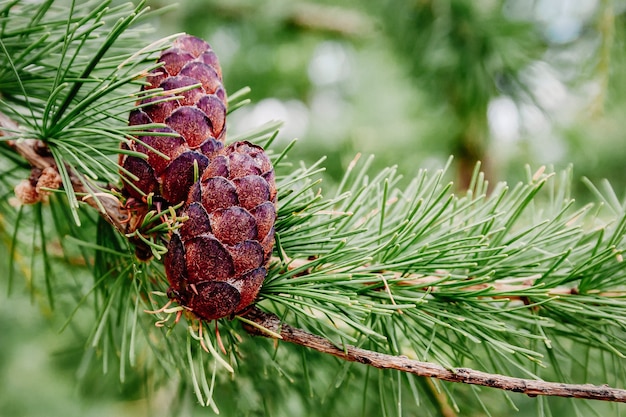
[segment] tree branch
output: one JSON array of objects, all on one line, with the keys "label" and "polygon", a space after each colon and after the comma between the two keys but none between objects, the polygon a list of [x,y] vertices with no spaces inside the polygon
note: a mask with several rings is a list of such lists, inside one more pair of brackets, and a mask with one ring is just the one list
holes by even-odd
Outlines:
[{"label": "tree branch", "polygon": [[[528,277],[502,278],[492,282],[475,284],[469,281],[467,286],[454,288],[456,290],[469,291],[478,291],[488,289],[493,290],[491,294],[480,295],[483,299],[488,297],[526,302],[528,297],[520,295],[512,295],[512,293],[520,293],[528,290],[541,288],[546,296],[557,297],[581,294],[577,286],[537,287],[535,283],[537,276]],[[395,285],[402,286],[411,286],[430,293],[437,293],[442,287],[437,285],[443,282],[442,276],[438,276],[418,274],[409,274],[391,271],[380,271],[380,273],[395,279]],[[317,263],[309,259],[288,259],[286,263],[289,270],[303,268],[310,264],[319,267]],[[626,296],[626,291],[622,290],[607,291],[589,290],[584,294],[613,298]],[[371,271],[367,266],[356,268],[352,272]],[[279,262],[282,261],[276,257],[271,260]],[[623,260],[620,254],[617,259]]]},{"label": "tree branch", "polygon": [[[241,316],[257,325],[244,324],[244,328],[251,334],[272,338],[277,338],[335,356],[344,360],[365,364],[381,369],[392,369],[441,380],[483,386],[535,396],[539,395],[588,399],[616,402],[626,402],[626,390],[613,388],[606,385],[596,386],[589,384],[567,384],[525,379],[487,373],[466,368],[447,369],[437,364],[412,360],[406,357],[389,355],[363,349],[349,345],[338,347],[328,340],[281,322],[276,315],[264,312],[255,306]],[[123,232],[128,229],[126,213],[115,198],[103,198],[96,202],[94,190],[90,190],[80,181],[76,175],[72,175],[72,185],[76,193],[86,194],[84,201],[98,210],[108,222]],[[51,168],[56,170],[55,160],[47,153],[47,147],[43,142],[32,139],[24,140],[7,140],[6,143],[18,153],[36,170],[40,172]],[[407,278],[405,285],[422,285],[429,287],[440,279],[438,277],[424,277]],[[9,131],[18,129],[18,125],[0,112],[0,127]],[[529,281],[511,288],[509,284],[501,284],[500,290],[510,290],[533,286]],[[576,294],[575,289],[549,289],[549,294]],[[475,290],[478,286],[468,286],[467,290]],[[293,260],[297,265],[300,260]]]},{"label": "tree branch", "polygon": [[[84,194],[83,202],[97,209],[105,219],[122,233],[126,233],[128,226],[128,214],[122,208],[119,201],[113,195],[102,193],[98,193],[90,188],[81,181],[75,173],[70,170],[70,174],[73,188],[76,194]],[[27,161],[33,169],[30,180],[35,183],[40,179],[42,174],[51,170],[58,172],[55,160],[50,154],[46,144],[44,142],[34,139],[27,139],[13,140],[9,139],[5,143],[13,149]],[[2,132],[1,127],[7,131],[17,131],[19,127],[16,122],[0,112],[0,136],[10,136]]]},{"label": "tree branch", "polygon": [[[135,229],[135,219],[128,219],[128,213],[120,205],[118,200],[110,194],[97,193],[93,190],[87,189],[86,185],[78,179],[71,171],[73,190],[78,194],[85,194],[83,201],[98,210],[104,218],[118,230],[124,234]],[[47,146],[43,142],[33,139],[24,140],[8,140],[7,144],[25,159],[34,169],[39,170],[38,175],[43,171],[50,168],[56,169],[56,163],[47,151]],[[507,294],[531,289],[535,285],[533,277],[523,279],[507,280],[503,279],[496,282],[469,285],[460,289],[467,291],[476,291],[488,288],[492,288],[495,293],[492,297],[499,297],[511,300],[525,301],[523,296]],[[384,271],[380,273],[391,273],[397,278],[403,278],[396,285],[423,287],[423,291],[438,292],[438,284],[442,278],[437,276],[409,275]],[[545,294],[549,296],[562,296],[578,294],[578,287],[545,288]],[[0,112],[0,127],[10,131],[17,131],[19,127],[16,122]],[[302,268],[312,261],[305,259],[289,259],[288,264],[288,269]],[[598,292],[594,295],[608,297],[621,297],[625,296],[625,291],[611,291],[609,292]],[[97,202],[94,196],[102,197]],[[4,135],[0,128],[0,136]]]},{"label": "tree branch", "polygon": [[[447,369],[437,364],[413,360],[403,356],[395,356],[376,352],[348,345],[338,347],[328,340],[281,322],[276,315],[261,311],[258,307],[254,307],[244,314],[245,318],[255,323],[258,327],[244,324],[244,328],[251,334],[271,338],[276,338],[270,332],[280,335],[281,340],[310,348],[348,361],[361,363],[381,369],[393,369],[419,376],[439,379],[444,381],[455,382],[488,387],[525,394],[532,397],[540,395],[546,396],[565,397],[598,400],[614,402],[626,402],[626,390],[611,387],[607,385],[597,386],[590,384],[568,384],[518,378],[483,372],[466,368]],[[265,333],[264,329],[271,331]]]}]

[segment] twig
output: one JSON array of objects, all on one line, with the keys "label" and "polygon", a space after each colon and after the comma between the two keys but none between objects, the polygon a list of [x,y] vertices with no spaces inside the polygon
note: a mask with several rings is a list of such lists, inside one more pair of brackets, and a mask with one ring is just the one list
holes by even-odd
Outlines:
[{"label": "twig", "polygon": [[[381,369],[393,369],[425,377],[435,378],[440,380],[488,387],[525,394],[531,397],[540,395],[549,396],[587,399],[617,402],[626,402],[626,390],[611,387],[607,385],[597,386],[590,384],[568,384],[518,378],[502,375],[488,373],[466,368],[447,369],[437,364],[413,360],[403,356],[395,356],[376,352],[348,345],[338,347],[328,340],[281,322],[276,315],[264,312],[255,306],[245,313],[245,317],[260,326],[281,335],[282,340],[310,348],[320,352],[332,355],[344,360],[365,364]],[[262,332],[258,328],[244,325],[245,329],[251,334],[270,338],[267,332]]]},{"label": "twig", "polygon": [[[527,276],[529,277],[503,278],[489,282],[477,284],[468,279],[467,286],[455,286],[455,290],[462,291],[477,291],[491,289],[491,293],[486,293],[480,296],[524,301],[526,297],[512,294],[522,292],[532,289],[545,291],[543,295],[555,297],[580,294],[578,287],[540,287],[535,285],[535,281],[538,276]],[[430,293],[435,293],[441,290],[445,285],[443,276],[416,274],[409,274],[391,271],[380,271],[380,273],[391,277],[383,281],[386,292],[389,287],[388,280],[393,278],[395,286],[410,286],[421,289]],[[314,260],[306,259],[288,259],[287,268],[291,270],[305,267],[309,264],[320,267]],[[602,291],[592,290],[586,294],[602,297],[626,297],[626,291],[617,290],[613,291]],[[370,271],[368,266],[353,269],[351,272]],[[275,257],[272,261],[281,263],[281,258]]]},{"label": "twig", "polygon": [[[97,209],[106,220],[124,234],[128,227],[127,221],[129,216],[121,207],[118,200],[111,195],[100,193],[91,189],[81,181],[76,174],[69,170],[74,191],[78,194],[85,194],[83,201],[89,205]],[[47,169],[52,168],[58,172],[55,160],[49,153],[48,149],[45,143],[41,141],[33,139],[27,139],[13,140],[9,139],[5,143],[25,159],[31,166],[35,170],[39,170],[39,175]],[[0,113],[0,128],[4,128],[10,131],[16,131],[20,127],[16,123],[4,114]],[[0,137],[3,133],[0,129]]]}]

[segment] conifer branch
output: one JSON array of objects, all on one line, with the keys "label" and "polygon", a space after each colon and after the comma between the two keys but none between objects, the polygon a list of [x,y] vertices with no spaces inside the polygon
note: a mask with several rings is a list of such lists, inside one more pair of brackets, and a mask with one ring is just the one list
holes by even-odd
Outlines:
[{"label": "conifer branch", "polygon": [[[333,198],[316,191],[321,163],[295,169],[285,157],[291,146],[270,155],[276,171],[279,206],[275,226],[275,255],[257,299],[270,313],[252,306],[239,317],[248,333],[286,341],[346,360],[346,374],[351,361],[398,371],[398,396],[408,374],[429,377],[426,384],[443,416],[452,394],[434,389],[438,379],[526,394],[626,402],[626,391],[608,386],[561,384],[541,380],[566,380],[561,359],[588,365],[606,353],[622,368],[625,350],[626,270],[623,260],[626,219],[624,207],[609,185],[594,191],[613,212],[607,223],[587,206],[576,211],[569,194],[567,174],[560,181],[542,170],[528,174],[528,184],[488,186],[477,166],[466,194],[455,194],[441,171],[433,176],[422,170],[401,190],[396,168],[388,168],[371,177],[369,161],[351,163]],[[161,304],[170,283],[160,262],[140,263],[128,249],[151,249],[156,259],[183,217],[162,215],[159,208],[150,211],[150,221],[128,224],[127,203],[119,193],[120,155],[134,152],[119,145],[145,133],[155,125],[126,125],[128,114],[146,94],[136,92],[148,71],[157,67],[151,57],[166,45],[162,40],[135,52],[138,41],[121,41],[131,23],[142,14],[142,2],[120,26],[112,21],[122,10],[101,13],[86,6],[88,25],[65,25],[62,18],[52,18],[53,26],[36,26],[54,35],[48,43],[17,35],[32,24],[17,25],[16,40],[3,49],[8,57],[0,107],[0,152],[13,163],[2,177],[0,193],[11,197],[15,180],[23,179],[24,203],[45,201],[48,193],[62,187],[68,200],[51,198],[48,218],[40,203],[35,206],[31,265],[36,265],[38,248],[51,306],[54,290],[48,244],[69,240],[79,245],[86,265],[93,265],[94,286],[84,295],[82,287],[74,290],[80,306],[93,292],[97,319],[89,338],[90,356],[98,349],[105,365],[112,351],[119,355],[120,381],[126,380],[126,365],[136,366],[136,351],[149,346],[167,375],[180,374],[183,386],[190,380],[200,404],[213,406],[215,367],[209,388],[205,352],[243,377],[256,375],[258,361],[248,360],[245,366],[235,366],[248,348],[241,342],[239,322],[200,320],[181,305]],[[321,7],[285,14],[284,20],[302,27],[341,33],[347,28],[346,19],[320,19],[341,9]],[[95,207],[105,221],[96,222],[95,244],[89,222],[81,231],[80,217],[93,220],[94,214],[77,213],[80,202]],[[10,259],[19,252],[24,225],[21,206],[16,217]],[[238,138],[271,145],[275,125]],[[606,367],[600,381],[619,385]],[[401,354],[407,348],[428,363],[411,360]],[[544,184],[548,190],[548,202],[535,197]],[[135,339],[136,329],[145,326],[145,343]],[[228,98],[230,111],[239,107],[235,93]],[[545,362],[556,374],[535,373]],[[588,352],[582,361],[575,348],[579,342]],[[381,401],[390,388],[380,379]],[[177,323],[183,316],[189,325],[187,334]],[[484,372],[460,367],[467,361]],[[309,379],[305,354],[302,348],[304,375]],[[102,22],[110,24],[96,42]],[[145,306],[158,320],[140,313]],[[79,22],[80,15],[71,14],[68,23]],[[73,216],[76,222],[66,227],[65,220]],[[514,378],[520,370],[530,379]],[[209,328],[215,328],[215,340],[208,336]],[[21,10],[27,23],[31,21],[26,9]]]},{"label": "conifer branch", "polygon": [[[567,384],[520,378],[484,372],[467,368],[446,368],[438,364],[413,360],[401,355],[392,355],[347,345],[338,347],[327,338],[316,335],[282,322],[275,314],[264,312],[255,306],[241,316],[257,325],[244,324],[244,328],[251,334],[282,340],[335,356],[346,361],[362,363],[381,369],[392,369],[420,376],[434,378],[444,381],[455,382],[488,387],[525,394],[529,396],[550,396],[589,399],[613,402],[626,402],[626,390],[604,386],[597,386],[589,384]],[[93,199],[94,190],[89,190],[76,174],[72,172],[72,184],[75,193],[87,195],[83,201],[100,211],[105,220],[122,232],[127,227],[124,221],[126,215],[122,207],[111,198]],[[18,153],[35,169],[42,170],[48,168],[57,169],[55,160],[47,153],[45,144],[34,139],[16,141],[10,140],[5,142]],[[493,290],[487,296],[496,297],[498,292],[515,293],[530,289],[536,284],[530,279],[520,282],[519,277],[510,282],[504,279],[493,282],[477,284],[469,281],[467,286],[457,288],[471,292],[489,288]],[[441,277],[425,275],[405,274],[389,271],[395,278],[395,286],[400,287],[404,286],[421,287],[429,293],[436,293]],[[548,296],[575,295],[579,292],[576,287],[554,287],[544,289]],[[287,260],[289,270],[297,269],[307,271],[308,260],[296,258]],[[4,115],[0,114],[0,127],[8,131],[18,129],[17,124]],[[624,296],[622,290],[609,292],[598,292],[594,295],[610,297]],[[524,297],[507,294],[506,299],[523,300]],[[367,272],[370,267],[363,266],[354,270]]]},{"label": "conifer branch", "polygon": [[[282,322],[276,315],[261,311],[258,307],[254,307],[245,313],[245,317],[260,326],[243,325],[250,334],[271,338],[275,338],[272,333],[280,335],[281,340],[313,349],[323,353],[332,355],[343,360],[360,363],[382,369],[392,369],[413,374],[418,376],[434,378],[445,381],[476,385],[525,394],[531,397],[540,396],[548,396],[587,399],[614,402],[626,402],[626,390],[611,387],[607,385],[597,386],[590,384],[567,384],[519,378],[496,374],[492,374],[467,368],[447,369],[437,364],[413,360],[403,356],[395,356],[372,351],[349,345],[337,346],[327,339],[310,333]],[[265,328],[267,332],[258,328]]]},{"label": "conifer branch", "polygon": [[[74,172],[70,170],[70,177],[75,194],[84,194],[83,201],[98,210],[105,219],[118,230],[123,233],[127,228],[127,215],[122,209],[119,202],[113,195],[106,193],[99,193],[96,196],[96,190],[90,189]],[[58,169],[55,160],[50,154],[46,146],[43,142],[33,139],[23,139],[21,140],[10,140],[6,141],[7,145],[15,150],[18,154],[22,156],[35,171],[31,176],[31,180],[38,180],[42,172],[47,169],[52,168],[58,173]],[[3,136],[2,129],[9,131],[19,129],[18,124],[5,115],[0,112],[0,136]]]},{"label": "conifer branch", "polygon": [[[465,287],[459,287],[458,289],[470,292],[472,291],[491,290],[490,295],[493,297],[498,297],[497,293],[507,293],[501,297],[510,300],[526,301],[524,296],[512,295],[509,293],[519,293],[533,288],[536,284],[536,278],[530,277],[521,279],[519,277],[508,280],[504,278],[494,282],[476,284],[472,282]],[[440,288],[436,285],[442,281],[441,276],[422,275],[414,274],[407,274],[391,271],[385,271],[385,273],[391,276],[397,286],[411,286],[415,288],[420,288],[429,293],[436,293]],[[545,288],[545,295],[550,296],[559,296],[576,295],[580,293],[578,287],[565,287],[559,286],[557,287]],[[586,293],[602,297],[622,297],[626,296],[626,290],[603,291],[591,290]],[[306,268],[307,264],[312,264],[310,259],[290,259],[288,269],[290,270]],[[368,267],[356,268],[355,272],[361,270],[365,271]],[[273,260],[279,261],[278,257]]]}]

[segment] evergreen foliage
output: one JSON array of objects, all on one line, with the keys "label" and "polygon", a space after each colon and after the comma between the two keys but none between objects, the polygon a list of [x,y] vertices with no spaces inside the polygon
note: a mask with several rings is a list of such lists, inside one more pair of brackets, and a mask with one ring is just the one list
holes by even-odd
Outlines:
[{"label": "evergreen foliage", "polygon": [[[127,115],[137,101],[143,74],[156,67],[155,58],[172,37],[148,45],[142,38],[148,28],[139,25],[147,12],[143,4],[114,6],[109,1],[66,4],[0,1],[0,113],[20,124],[18,128],[3,125],[0,138],[0,243],[8,255],[3,262],[9,294],[23,288],[65,320],[62,336],[70,333],[85,350],[76,371],[86,387],[103,378],[128,388],[131,397],[164,391],[181,413],[196,402],[228,415],[332,415],[468,414],[477,410],[496,415],[532,405],[539,415],[554,415],[577,409],[582,416],[593,410],[586,401],[530,399],[347,363],[301,348],[249,336],[241,325],[250,324],[244,315],[203,324],[186,316],[176,325],[174,320],[181,307],[166,304],[168,283],[160,261],[139,262],[128,239],[85,201],[120,198],[121,181],[117,159],[121,144],[148,126],[127,127]],[[626,344],[626,265],[622,259],[626,244],[626,200],[616,194],[608,183],[589,185],[597,200],[583,207],[571,198],[572,171],[527,168],[525,183],[489,185],[477,165],[468,190],[455,193],[446,168],[435,172],[421,170],[405,186],[396,167],[372,173],[372,157],[355,157],[340,184],[332,189],[321,183],[324,160],[310,166],[290,160],[289,153],[295,142],[283,147],[274,144],[278,125],[268,125],[228,141],[247,140],[266,147],[277,172],[278,210],[274,255],[257,303],[261,309],[277,314],[284,322],[329,339],[338,346],[350,345],[453,367],[467,367],[526,378],[624,386]],[[15,203],[13,189],[20,180],[28,178],[31,167],[8,142],[40,139],[54,160],[63,181],[62,191],[50,190],[49,200],[28,206]],[[145,241],[159,254],[172,229],[147,223]],[[231,112],[244,104],[246,89],[229,97]],[[599,415],[616,410],[616,404],[603,405]],[[344,394],[353,391],[362,393],[357,400]]]}]

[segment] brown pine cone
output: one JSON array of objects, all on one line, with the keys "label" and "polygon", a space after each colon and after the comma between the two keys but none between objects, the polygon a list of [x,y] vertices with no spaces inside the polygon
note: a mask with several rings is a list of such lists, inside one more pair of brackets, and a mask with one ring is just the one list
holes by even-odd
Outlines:
[{"label": "brown pine cone", "polygon": [[[150,85],[143,87],[143,92],[161,87],[164,93],[142,100],[138,108],[130,114],[129,125],[137,125],[153,123],[165,123],[167,128],[151,129],[152,135],[142,136],[124,148],[147,154],[148,160],[132,156],[123,157],[120,165],[139,179],[125,182],[124,189],[128,196],[139,198],[152,192],[167,203],[175,205],[186,200],[189,188],[193,185],[195,172],[201,176],[211,157],[222,148],[225,135],[226,96],[221,77],[221,69],[215,54],[207,43],[193,36],[184,35],[173,41],[173,47],[163,52],[158,60],[164,65],[152,71],[147,78]],[[192,90],[168,92],[195,84],[202,84]],[[166,155],[167,159],[154,152],[150,148]],[[162,136],[176,132],[179,136]],[[182,98],[171,99],[174,95]]]},{"label": "brown pine cone", "polygon": [[212,158],[201,179],[193,186],[184,212],[189,218],[171,238],[165,260],[165,266],[170,286],[168,295],[193,312],[199,318],[210,320],[227,316],[242,310],[254,301],[267,273],[265,266],[271,254],[274,242],[274,224],[276,217],[276,192],[273,168],[269,159],[261,147],[245,142],[237,142],[228,146]]}]

